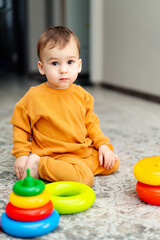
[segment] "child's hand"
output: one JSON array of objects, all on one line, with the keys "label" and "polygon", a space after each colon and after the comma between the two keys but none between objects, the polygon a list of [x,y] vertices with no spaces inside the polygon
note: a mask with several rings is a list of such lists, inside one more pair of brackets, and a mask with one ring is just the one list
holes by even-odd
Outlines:
[{"label": "child's hand", "polygon": [[28,157],[29,156],[22,156],[20,157],[19,157],[15,160],[14,167],[15,172],[18,179],[22,179],[24,172],[26,164]]},{"label": "child's hand", "polygon": [[112,151],[110,149],[107,145],[101,145],[99,148],[99,160],[100,166],[103,165],[105,169],[110,169],[114,166],[115,162],[116,161],[118,160],[118,156]]},{"label": "child's hand", "polygon": [[32,154],[28,157],[27,162],[25,168],[25,170],[22,176],[22,179],[26,177],[26,169],[29,168],[30,170],[30,175],[34,178],[38,179],[39,178],[38,163],[39,165],[40,156],[39,156],[36,154]]}]

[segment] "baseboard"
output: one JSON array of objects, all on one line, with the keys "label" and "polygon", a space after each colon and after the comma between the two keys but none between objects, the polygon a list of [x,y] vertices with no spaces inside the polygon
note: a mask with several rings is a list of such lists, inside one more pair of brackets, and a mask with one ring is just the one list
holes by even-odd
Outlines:
[{"label": "baseboard", "polygon": [[129,95],[143,99],[145,99],[145,100],[157,103],[160,103],[160,96],[154,95],[147,93],[135,90],[134,90],[127,88],[122,87],[113,85],[111,84],[104,83],[102,84],[101,85],[101,86],[106,88],[109,89],[123,93]]}]

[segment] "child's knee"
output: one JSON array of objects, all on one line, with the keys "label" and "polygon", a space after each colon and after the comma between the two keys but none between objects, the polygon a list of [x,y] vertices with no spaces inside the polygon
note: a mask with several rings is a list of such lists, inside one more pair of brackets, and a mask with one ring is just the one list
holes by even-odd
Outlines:
[{"label": "child's knee", "polygon": [[70,159],[60,160],[56,160],[50,157],[41,157],[39,164],[39,171],[41,178],[45,179],[49,181],[71,181],[80,182],[85,184],[91,187],[94,183],[94,176],[91,170],[83,161],[79,160],[77,165],[77,160],[69,158]]},{"label": "child's knee", "polygon": [[94,175],[92,174],[93,175],[89,178],[83,179],[85,180],[81,183],[83,183],[91,187],[93,186],[94,182]]},{"label": "child's knee", "polygon": [[91,187],[93,186],[94,182],[94,176],[92,176],[92,178],[88,181],[87,185]]},{"label": "child's knee", "polygon": [[93,186],[94,182],[94,176],[92,172],[91,172],[89,168],[87,172],[86,169],[83,171],[80,170],[78,174],[73,177],[72,181],[79,182],[87,185],[91,187]]},{"label": "child's knee", "polygon": [[69,177],[72,176],[73,180],[73,181],[80,182],[87,185],[91,187],[94,183],[94,176],[91,170],[87,165],[87,164],[79,159],[78,162],[78,164],[72,165],[74,170],[72,173],[74,174],[70,174]]}]

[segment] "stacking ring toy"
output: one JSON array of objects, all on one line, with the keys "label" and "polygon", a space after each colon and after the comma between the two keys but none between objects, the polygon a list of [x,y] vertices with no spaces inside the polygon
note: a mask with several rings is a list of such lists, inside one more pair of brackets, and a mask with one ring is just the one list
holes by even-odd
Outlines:
[{"label": "stacking ring toy", "polygon": [[39,221],[29,222],[22,222],[16,221],[10,218],[5,214],[7,213],[3,213],[1,217],[1,226],[4,231],[8,234],[16,237],[25,238],[31,238],[41,236],[50,232],[54,230],[57,226],[59,222],[59,215],[57,211],[55,209],[52,214],[49,217]]},{"label": "stacking ring toy", "polygon": [[45,186],[44,182],[38,179],[34,179],[34,178],[30,176],[30,171],[31,170],[27,169],[27,176],[22,180],[17,181],[14,185],[13,188],[13,192],[17,194],[17,195],[24,196],[34,196],[39,194],[44,191]]},{"label": "stacking ring toy", "polygon": [[160,186],[153,186],[149,185],[139,182],[137,182],[136,189],[137,193],[140,198],[141,199],[146,202],[153,205],[160,205]]},{"label": "stacking ring toy", "polygon": [[133,171],[135,177],[139,182],[150,185],[156,186],[160,185],[160,156],[153,156],[155,157],[151,157],[142,159],[135,164]]},{"label": "stacking ring toy", "polygon": [[6,212],[7,216],[17,221],[22,221],[26,222],[37,221],[48,217],[53,211],[53,205],[52,201],[49,201],[47,204],[41,207],[33,209],[24,209],[13,206],[11,203],[8,203],[6,206]]},{"label": "stacking ring toy", "polygon": [[9,195],[9,200],[11,204],[19,208],[30,209],[37,208],[42,206],[48,203],[50,199],[50,194],[46,189],[40,194],[35,196],[29,197],[25,197],[16,195],[14,192],[11,192],[10,197]]},{"label": "stacking ring toy", "polygon": [[94,203],[95,199],[95,194],[92,188],[89,187],[89,186],[82,183],[77,182],[65,181],[60,181],[62,182],[57,182],[46,184],[46,188],[51,194],[51,199],[53,203],[56,210],[61,214],[68,214],[80,212],[85,210],[89,208]]}]

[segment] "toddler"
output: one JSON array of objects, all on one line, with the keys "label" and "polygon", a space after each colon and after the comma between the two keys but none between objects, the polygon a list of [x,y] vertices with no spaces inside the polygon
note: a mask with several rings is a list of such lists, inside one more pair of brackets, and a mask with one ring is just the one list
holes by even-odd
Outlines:
[{"label": "toddler", "polygon": [[109,138],[104,136],[99,126],[99,120],[93,109],[93,97],[80,86],[74,84],[75,81],[82,68],[82,61],[80,58],[80,42],[76,35],[68,28],[59,26],[60,27],[49,27],[40,37],[37,44],[37,51],[39,59],[38,64],[38,69],[41,74],[46,76],[47,81],[35,87],[31,87],[27,93],[20,100],[16,105],[11,120],[13,127],[13,146],[12,153],[16,158],[14,165],[14,169],[18,179],[23,179],[26,174],[26,169],[29,168],[32,176],[35,178],[41,178],[50,181],[75,181],[84,183],[90,186],[94,184],[94,175],[107,175],[116,171],[119,167],[119,160],[117,155],[113,151],[112,146],[109,142]]}]

